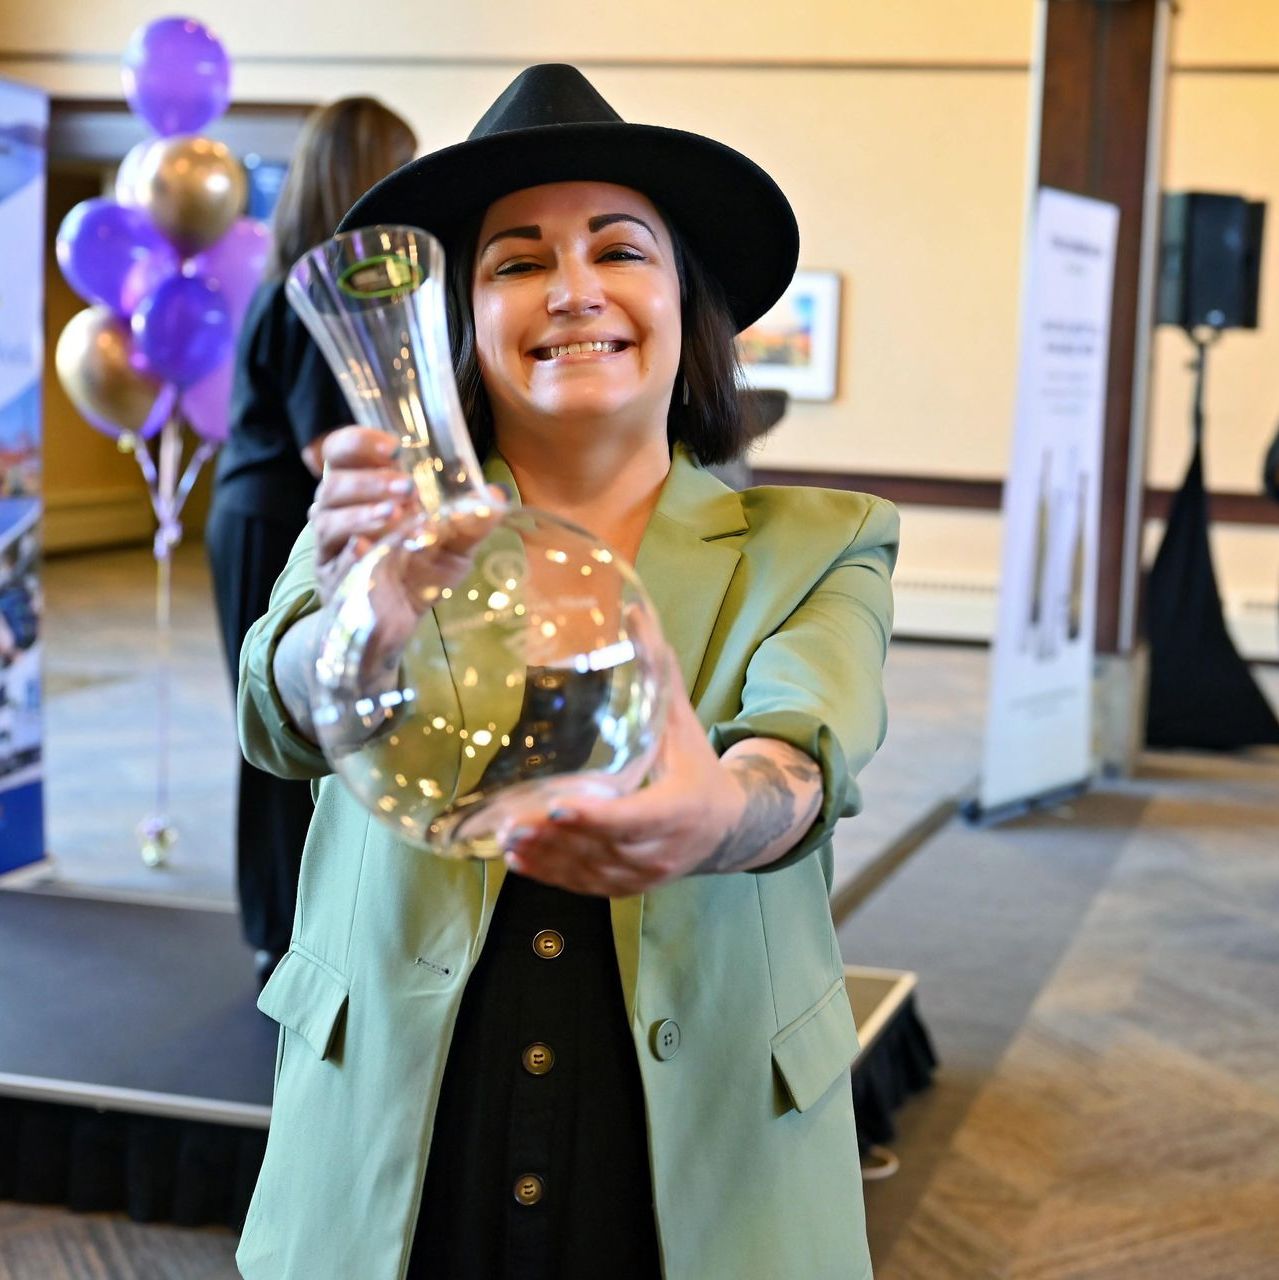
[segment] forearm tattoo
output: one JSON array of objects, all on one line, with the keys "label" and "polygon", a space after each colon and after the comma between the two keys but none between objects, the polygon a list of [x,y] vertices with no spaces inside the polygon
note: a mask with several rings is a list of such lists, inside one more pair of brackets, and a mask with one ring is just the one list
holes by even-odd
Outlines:
[{"label": "forearm tattoo", "polygon": [[[768,755],[746,754],[733,758],[728,765],[746,794],[746,807],[740,820],[698,868],[701,873],[722,873],[734,870],[753,859],[775,842],[792,831],[796,837],[810,826],[821,807],[820,768],[810,760],[796,760],[783,765]],[[798,813],[795,793],[788,777],[807,787],[817,784],[817,788]]]}]

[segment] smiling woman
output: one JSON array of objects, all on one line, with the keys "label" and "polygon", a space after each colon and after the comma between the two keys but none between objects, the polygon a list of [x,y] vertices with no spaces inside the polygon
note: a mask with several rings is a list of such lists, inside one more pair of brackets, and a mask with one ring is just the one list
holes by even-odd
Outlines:
[{"label": "smiling woman", "polygon": [[[390,437],[355,426],[332,434],[310,524],[244,650],[240,732],[250,759],[290,776],[320,779],[291,948],[260,1001],[282,1030],[271,1137],[238,1257],[248,1280],[526,1280],[768,1278],[867,1280],[869,1272],[848,1072],[857,1042],[828,904],[834,822],[859,807],[854,778],[884,737],[881,670],[889,630],[896,513],[866,495],[776,488],[733,493],[702,468],[734,456],[747,439],[734,384],[733,335],[776,301],[794,269],[798,238],[790,206],[767,174],[739,153],[700,135],[623,122],[575,68],[552,66],[525,71],[488,111],[468,141],[409,163],[359,200],[342,227],[402,223],[429,229],[450,251],[450,326],[459,385],[486,478],[521,500],[588,528],[633,560],[656,605],[667,641],[668,715],[652,776],[636,793],[525,815],[503,835],[504,858],[480,865],[436,860],[400,843],[342,791],[308,733],[307,675],[318,616],[344,566],[395,519],[405,490]],[[434,548],[468,556],[473,534],[441,520]],[[527,683],[565,697],[566,672],[532,668]]]}]

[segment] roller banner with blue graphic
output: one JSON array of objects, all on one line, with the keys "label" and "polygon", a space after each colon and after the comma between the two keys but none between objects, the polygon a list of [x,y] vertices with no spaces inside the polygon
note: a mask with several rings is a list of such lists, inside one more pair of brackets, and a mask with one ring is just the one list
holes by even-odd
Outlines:
[{"label": "roller banner with blue graphic", "polygon": [[48,101],[45,94],[26,86],[0,80],[0,245],[5,246],[3,276],[0,282],[0,876],[44,857],[40,656],[40,449],[45,186]]}]

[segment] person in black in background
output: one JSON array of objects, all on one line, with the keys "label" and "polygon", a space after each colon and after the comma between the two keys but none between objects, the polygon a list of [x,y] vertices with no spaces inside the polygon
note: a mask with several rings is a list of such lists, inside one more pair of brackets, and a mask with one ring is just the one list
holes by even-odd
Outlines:
[{"label": "person in black in background", "polygon": [[[249,305],[237,348],[228,440],[220,452],[205,540],[211,566],[219,621],[233,686],[237,684],[241,644],[249,627],[267,608],[271,589],[306,521],[320,471],[322,439],[329,430],[349,420],[351,414],[325,362],[286,300],[284,285],[288,270],[307,250],[330,236],[348,207],[376,181],[413,158],[417,140],[406,122],[374,98],[353,96],[317,109],[305,122],[273,218],[274,242],[264,281]],[[238,895],[244,936],[254,949],[258,980],[263,983],[289,945],[303,846],[313,807],[308,783],[272,777],[241,761],[236,830]]]},{"label": "person in black in background", "polygon": [[1279,433],[1278,431],[1268,450],[1263,465],[1262,484],[1265,491],[1270,497],[1279,503]]}]

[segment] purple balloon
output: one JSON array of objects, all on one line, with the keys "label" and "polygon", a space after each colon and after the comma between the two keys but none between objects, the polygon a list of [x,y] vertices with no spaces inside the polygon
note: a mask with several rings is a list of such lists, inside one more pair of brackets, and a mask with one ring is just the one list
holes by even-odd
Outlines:
[{"label": "purple balloon", "polygon": [[232,326],[229,310],[219,290],[197,277],[180,274],[166,279],[140,303],[132,318],[132,327],[137,347],[153,376],[182,388],[190,387],[227,359],[232,345]]},{"label": "purple balloon", "polygon": [[202,438],[216,444],[225,442],[229,433],[229,406],[234,373],[234,361],[228,359],[183,393],[182,412],[192,430]]},{"label": "purple balloon", "polygon": [[121,285],[119,314],[131,317],[144,299],[155,291],[163,281],[177,274],[182,266],[175,252],[170,255],[151,254],[141,258],[130,268]]},{"label": "purple balloon", "polygon": [[131,108],[162,136],[196,132],[225,112],[230,96],[230,62],[222,43],[202,24],[189,18],[171,17],[154,20],[135,30],[123,57],[122,77],[124,92]]},{"label": "purple balloon", "polygon": [[[228,303],[234,331],[239,332],[252,296],[262,278],[271,240],[268,225],[254,219],[240,218],[217,243],[188,261],[188,269],[219,285]],[[224,443],[229,434],[229,409],[235,362],[228,359],[187,390],[182,398],[182,411],[192,429],[202,438],[216,444]]]},{"label": "purple balloon", "polygon": [[262,278],[271,243],[270,232],[265,222],[241,216],[215,244],[190,259],[188,270],[215,285],[221,290],[230,311],[234,328],[239,328],[251,298]]},{"label": "purple balloon", "polygon": [[88,302],[105,304],[122,317],[129,317],[140,298],[135,272],[154,285],[177,271],[181,262],[175,249],[142,210],[124,207],[111,199],[95,198],[78,203],[64,218],[56,237],[57,258],[67,283]]}]

